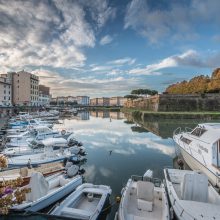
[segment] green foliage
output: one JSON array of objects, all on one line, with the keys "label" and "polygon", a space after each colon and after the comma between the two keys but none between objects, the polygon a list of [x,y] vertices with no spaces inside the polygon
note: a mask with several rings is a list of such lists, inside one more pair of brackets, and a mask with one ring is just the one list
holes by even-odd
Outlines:
[{"label": "green foliage", "polygon": [[132,99],[136,99],[140,97],[136,95],[127,95],[123,97],[125,98]]},{"label": "green foliage", "polygon": [[195,77],[188,81],[184,81],[173,84],[167,87],[167,88],[165,91],[165,93],[172,94],[200,94],[209,93],[220,92],[220,68],[219,68],[215,70],[214,71],[211,77],[202,75]]},{"label": "green foliage", "polygon": [[158,91],[154,90],[146,89],[135,89],[137,90],[132,90],[131,94],[140,95],[154,95],[158,94]]}]

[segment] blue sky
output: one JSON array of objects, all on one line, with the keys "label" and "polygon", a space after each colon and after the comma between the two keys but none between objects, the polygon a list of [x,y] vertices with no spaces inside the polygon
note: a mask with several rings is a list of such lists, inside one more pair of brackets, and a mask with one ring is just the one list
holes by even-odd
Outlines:
[{"label": "blue sky", "polygon": [[157,89],[161,92],[170,84],[190,78],[199,74],[205,74],[210,75],[213,69],[220,66],[220,19],[219,15],[220,0],[169,0],[108,0],[73,0],[69,1],[51,0],[44,0],[14,1],[0,0],[0,66],[1,72],[25,70],[33,72],[40,76],[41,83],[51,86],[51,91],[54,96],[63,95],[88,95],[92,97],[123,95],[129,94],[132,89],[141,88]]}]

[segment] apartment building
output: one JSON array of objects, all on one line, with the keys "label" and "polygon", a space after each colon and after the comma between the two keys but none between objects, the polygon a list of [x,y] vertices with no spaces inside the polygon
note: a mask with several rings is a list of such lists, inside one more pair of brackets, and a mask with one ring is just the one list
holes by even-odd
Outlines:
[{"label": "apartment building", "polygon": [[77,96],[77,103],[80,105],[89,105],[90,103],[90,97],[86,96]]},{"label": "apartment building", "polygon": [[123,97],[117,96],[119,97],[111,97],[110,100],[110,106],[123,106],[125,102],[127,99]]},{"label": "apartment building", "polygon": [[1,74],[0,77],[0,106],[11,106],[12,102],[11,103],[12,99],[11,101],[12,94],[11,89],[11,82],[10,78],[8,78],[7,74]]},{"label": "apartment building", "polygon": [[103,98],[98,98],[98,105],[101,106],[109,106],[110,104],[110,98],[106,97],[101,97]]},{"label": "apartment building", "polygon": [[72,96],[68,96],[67,99],[68,104],[69,103],[76,104],[77,102],[77,97]]},{"label": "apartment building", "polygon": [[50,98],[51,100],[50,91],[50,87],[45,86],[43,85],[39,85],[39,106],[45,106],[45,107],[50,105]]},{"label": "apartment building", "polygon": [[18,72],[16,73],[12,73],[12,79],[13,93],[12,98],[13,96],[13,104],[16,105],[38,106],[39,106],[39,77],[32,74],[23,70],[23,71]]},{"label": "apartment building", "polygon": [[90,105],[93,106],[97,106],[98,104],[98,98],[93,98],[91,99],[90,100]]}]

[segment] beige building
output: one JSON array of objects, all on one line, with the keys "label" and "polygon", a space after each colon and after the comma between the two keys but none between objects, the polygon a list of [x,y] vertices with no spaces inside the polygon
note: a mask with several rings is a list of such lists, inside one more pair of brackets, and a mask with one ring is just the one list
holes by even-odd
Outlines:
[{"label": "beige building", "polygon": [[125,102],[127,99],[123,97],[111,97],[110,100],[110,106],[123,106]]},{"label": "beige building", "polygon": [[93,106],[97,106],[98,104],[98,98],[93,98],[91,99],[90,100],[90,105]]},{"label": "beige building", "polygon": [[100,98],[98,98],[98,106],[109,106],[110,102],[110,98],[104,97]]},{"label": "beige building", "polygon": [[38,106],[39,104],[39,77],[35,75],[25,71],[19,71],[21,72],[13,73],[12,74],[13,96],[13,104],[15,105],[19,105]]}]

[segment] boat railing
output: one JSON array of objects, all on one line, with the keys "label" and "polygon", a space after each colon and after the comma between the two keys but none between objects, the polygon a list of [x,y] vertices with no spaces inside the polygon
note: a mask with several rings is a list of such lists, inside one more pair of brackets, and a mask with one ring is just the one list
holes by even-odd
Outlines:
[{"label": "boat railing", "polygon": [[190,131],[190,134],[193,130],[193,129],[189,127],[185,127],[185,132],[189,133]]},{"label": "boat railing", "polygon": [[162,180],[158,178],[153,178],[141,176],[136,175],[132,175],[131,178],[133,181],[138,182],[136,181],[141,181],[152,182],[156,187],[160,187],[162,183]]},{"label": "boat railing", "polygon": [[175,129],[173,133],[173,137],[175,135],[177,135],[182,133],[182,131],[181,127],[179,127]]}]

